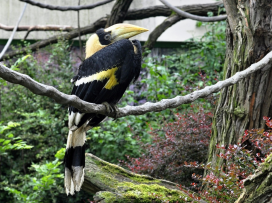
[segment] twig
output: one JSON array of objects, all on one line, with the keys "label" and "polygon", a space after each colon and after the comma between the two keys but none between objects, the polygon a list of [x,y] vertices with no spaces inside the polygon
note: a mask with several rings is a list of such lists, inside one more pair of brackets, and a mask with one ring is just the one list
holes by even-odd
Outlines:
[{"label": "twig", "polygon": [[3,55],[4,55],[6,51],[9,47],[11,43],[16,32],[18,26],[22,18],[26,8],[27,4],[25,3],[23,10],[17,22],[16,26],[15,26],[11,35],[7,43],[2,51],[0,55],[0,59],[1,59]]},{"label": "twig", "polygon": [[[80,54],[80,60],[83,61],[82,58],[83,60],[83,55],[82,44],[80,30],[80,11],[77,11],[77,15],[78,25],[78,32],[79,40]],[[78,0],[78,5],[80,5],[80,0]]]},{"label": "twig", "polygon": [[47,9],[51,10],[68,11],[77,11],[87,9],[92,9],[99,6],[106,4],[114,0],[107,0],[103,1],[93,4],[89,5],[77,6],[71,6],[67,7],[63,6],[54,6],[46,4],[45,4],[31,0],[18,0],[24,2],[25,2],[34,6],[38,6],[38,7]]},{"label": "twig", "polygon": [[[202,98],[219,91],[224,88],[237,83],[244,78],[257,71],[265,67],[269,68],[272,61],[272,50],[262,59],[258,62],[253,64],[245,70],[238,72],[234,75],[226,80],[217,82],[215,85],[208,86],[201,90],[196,91],[185,96],[177,96],[171,99],[165,99],[155,103],[148,102],[142,105],[138,106],[127,106],[119,109],[116,118],[124,117],[130,115],[142,115],[149,112],[158,112],[164,110],[168,108],[175,108],[183,104],[192,102],[199,98]],[[73,106],[86,113],[96,113],[106,115],[110,117],[115,117],[114,113],[108,113],[104,105],[85,102],[74,95],[68,95],[61,92],[56,89],[56,88],[39,83],[32,79],[27,75],[19,73],[10,69],[6,67],[0,63],[0,77],[10,82],[15,84],[19,84],[27,88],[35,94],[49,97],[55,100],[57,103],[67,105]]]},{"label": "twig", "polygon": [[[20,31],[71,31],[76,28],[73,27],[68,25],[36,25],[34,26],[18,26],[17,28],[17,32]],[[0,23],[0,29],[2,29],[6,31],[13,31],[14,27],[15,26],[8,26]]]},{"label": "twig", "polygon": [[170,16],[166,19],[159,25],[150,33],[148,39],[145,43],[143,47],[143,51],[144,50],[146,49],[151,50],[155,44],[157,40],[162,34],[163,32],[176,23],[185,18],[176,14],[171,16]]},{"label": "twig", "polygon": [[160,0],[162,3],[174,11],[181,16],[187,18],[194,20],[205,22],[212,22],[226,20],[227,16],[227,15],[216,16],[212,17],[205,17],[194,15],[191,14],[181,10],[176,7],[175,7],[165,0]]}]

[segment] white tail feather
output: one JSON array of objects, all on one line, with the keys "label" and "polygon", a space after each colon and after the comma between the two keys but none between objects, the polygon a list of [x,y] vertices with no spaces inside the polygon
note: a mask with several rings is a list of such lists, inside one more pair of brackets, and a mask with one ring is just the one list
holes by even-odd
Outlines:
[{"label": "white tail feather", "polygon": [[74,166],[72,167],[73,171],[73,181],[75,186],[75,190],[78,191],[80,191],[82,185],[84,181],[84,168],[82,166],[78,166],[74,167]]},{"label": "white tail feather", "polygon": [[[65,185],[65,189],[68,196],[70,192],[71,195],[73,195],[75,190],[79,192],[84,181],[84,170],[83,166],[72,166],[73,174],[73,178],[72,175],[72,171],[65,167],[65,180],[64,178]],[[74,148],[78,146],[83,146],[85,142],[86,136],[86,132],[85,125],[83,125],[75,131],[71,131],[70,129],[67,140],[67,144],[66,149],[73,147]]]},{"label": "white tail feather", "polygon": [[66,149],[70,148],[71,146],[72,148],[72,142],[73,132],[71,131],[70,130],[67,138],[67,142]]},{"label": "white tail feather", "polygon": [[72,196],[74,193],[74,184],[72,178],[71,173],[69,169],[65,167],[65,176],[64,183],[67,196],[69,195],[69,192]]},{"label": "white tail feather", "polygon": [[81,146],[83,146],[85,142],[86,138],[86,134],[85,127],[84,125],[82,126],[75,131],[73,132],[72,139],[72,147]]},{"label": "white tail feather", "polygon": [[69,113],[68,125],[69,129],[75,124],[73,123],[76,115],[74,112],[73,113],[72,111],[70,115]]}]

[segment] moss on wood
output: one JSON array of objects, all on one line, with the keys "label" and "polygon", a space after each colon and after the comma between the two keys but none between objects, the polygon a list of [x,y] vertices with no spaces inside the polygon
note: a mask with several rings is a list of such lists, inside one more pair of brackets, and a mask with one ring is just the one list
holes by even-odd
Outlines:
[{"label": "moss on wood", "polygon": [[88,192],[95,193],[94,199],[98,202],[105,203],[123,202],[121,203],[132,202],[184,202],[188,201],[191,202],[192,200],[188,195],[179,190],[175,183],[160,179],[156,179],[146,175],[142,175],[134,173],[123,168],[119,166],[109,163],[98,158],[91,154],[86,154],[85,180],[82,188]]}]

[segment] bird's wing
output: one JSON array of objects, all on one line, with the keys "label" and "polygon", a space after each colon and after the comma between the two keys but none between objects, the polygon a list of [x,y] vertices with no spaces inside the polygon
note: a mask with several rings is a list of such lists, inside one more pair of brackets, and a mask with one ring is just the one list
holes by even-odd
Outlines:
[{"label": "bird's wing", "polygon": [[[114,104],[120,99],[130,82],[136,77],[139,71],[135,71],[135,69],[140,68],[139,63],[135,62],[135,56],[138,60],[139,53],[135,54],[131,41],[125,39],[114,43],[102,49],[84,61],[79,70],[78,74],[75,79],[75,84],[72,93],[77,96],[81,99],[88,102],[95,103],[99,103],[106,102]],[[73,107],[69,107],[69,129],[73,126],[79,127],[87,121],[92,115],[88,114],[80,113],[77,109]],[[137,68],[134,68],[136,64]]]},{"label": "bird's wing", "polygon": [[[137,50],[136,54],[132,45],[132,49],[127,50],[126,55],[123,62],[120,66],[115,73],[115,76],[114,80],[109,80],[106,84],[102,89],[99,94],[96,98],[94,102],[97,103],[107,102],[111,104],[116,104],[121,98],[127,88],[131,82],[136,80],[138,77],[140,73],[141,65],[141,45],[139,41],[135,40],[134,39],[133,44]],[[114,81],[116,77],[118,85],[110,85],[115,83],[114,82]]]}]

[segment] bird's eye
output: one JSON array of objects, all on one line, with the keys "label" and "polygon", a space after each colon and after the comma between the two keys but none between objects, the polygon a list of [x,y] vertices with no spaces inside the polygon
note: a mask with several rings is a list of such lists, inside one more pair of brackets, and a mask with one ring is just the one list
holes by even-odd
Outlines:
[{"label": "bird's eye", "polygon": [[108,41],[110,41],[111,37],[110,34],[108,34],[104,36],[104,39]]}]

